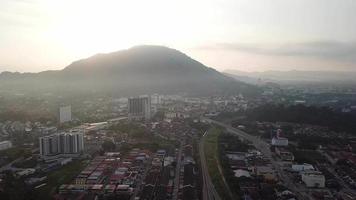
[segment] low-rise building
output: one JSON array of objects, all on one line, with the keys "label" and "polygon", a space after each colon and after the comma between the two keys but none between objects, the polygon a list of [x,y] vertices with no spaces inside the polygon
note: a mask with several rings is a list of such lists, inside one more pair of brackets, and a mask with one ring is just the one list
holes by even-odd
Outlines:
[{"label": "low-rise building", "polygon": [[255,174],[258,176],[263,176],[263,178],[267,181],[277,181],[277,176],[275,170],[274,171],[271,167],[267,166],[257,166],[255,169]]},{"label": "low-rise building", "polygon": [[16,172],[16,175],[19,177],[27,176],[35,173],[36,171],[35,169],[31,168],[26,168],[28,169],[24,169],[20,171]]},{"label": "low-rise building", "polygon": [[292,171],[296,172],[300,172],[305,171],[315,170],[313,166],[313,165],[305,163],[301,164],[293,164],[292,167]]},{"label": "low-rise building", "polygon": [[324,188],[325,186],[325,177],[321,172],[315,171],[304,171],[301,175],[302,180],[308,188],[309,187]]},{"label": "low-rise building", "polygon": [[245,170],[238,169],[233,171],[235,173],[234,176],[238,178],[243,177],[251,177],[250,173],[249,172]]},{"label": "low-rise building", "polygon": [[274,146],[288,146],[288,139],[284,137],[273,137],[271,141],[271,144]]}]

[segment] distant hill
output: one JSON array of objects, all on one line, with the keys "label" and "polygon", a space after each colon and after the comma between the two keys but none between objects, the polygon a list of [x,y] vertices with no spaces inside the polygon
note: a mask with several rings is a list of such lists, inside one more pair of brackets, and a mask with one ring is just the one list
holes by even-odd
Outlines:
[{"label": "distant hill", "polygon": [[179,93],[198,94],[202,95],[225,94],[239,93],[254,94],[259,90],[256,87],[240,82],[213,69],[205,66],[199,62],[176,50],[160,46],[138,46],[129,49],[106,54],[98,54],[88,58],[76,61],[66,67],[62,70],[54,71],[46,71],[38,73],[19,73],[3,72],[0,76],[0,90],[13,89],[26,92],[39,90],[43,91],[72,92],[99,92],[115,94],[130,95],[157,93],[164,93],[168,94]]},{"label": "distant hill", "polygon": [[356,71],[301,71],[297,70],[285,71],[276,71],[254,72],[247,72],[236,70],[228,70],[224,71],[225,75],[235,78],[236,80],[245,81],[251,83],[261,81],[266,82],[289,83],[295,84],[300,83],[356,83]]}]

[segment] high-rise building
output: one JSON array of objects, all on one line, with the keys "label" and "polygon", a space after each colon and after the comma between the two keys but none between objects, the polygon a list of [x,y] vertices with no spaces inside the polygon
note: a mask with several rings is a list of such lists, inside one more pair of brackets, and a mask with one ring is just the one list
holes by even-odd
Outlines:
[{"label": "high-rise building", "polygon": [[161,96],[158,94],[153,94],[151,97],[151,102],[154,106],[155,105],[161,104]]},{"label": "high-rise building", "polygon": [[64,154],[80,154],[84,149],[84,144],[83,133],[78,131],[74,132],[64,133],[59,133],[47,136],[41,137],[39,138],[40,150],[40,155],[45,157],[46,156],[54,156]]},{"label": "high-rise building", "polygon": [[71,106],[69,105],[67,106],[61,106],[59,109],[59,123],[63,123],[71,121],[72,119]]},{"label": "high-rise building", "polygon": [[150,96],[142,96],[138,97],[132,97],[128,99],[128,115],[129,119],[134,120],[143,120],[141,119],[149,120],[151,117],[151,100]]}]

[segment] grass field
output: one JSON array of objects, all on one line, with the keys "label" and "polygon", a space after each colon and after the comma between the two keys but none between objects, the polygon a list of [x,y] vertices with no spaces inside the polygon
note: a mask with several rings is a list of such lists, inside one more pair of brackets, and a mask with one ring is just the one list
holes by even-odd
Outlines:
[{"label": "grass field", "polygon": [[220,133],[221,135],[221,130],[217,128],[212,128],[209,132],[205,139],[204,144],[204,148],[207,164],[208,170],[213,183],[217,191],[222,199],[230,199],[230,197],[221,175],[218,168],[218,159],[219,161],[218,154],[218,137]]},{"label": "grass field", "polygon": [[86,165],[86,162],[82,161],[76,160],[59,169],[49,173],[47,176],[47,185],[44,186],[38,189],[38,198],[41,199],[52,199],[51,197],[55,192],[57,187],[61,185],[62,184],[70,183]]}]

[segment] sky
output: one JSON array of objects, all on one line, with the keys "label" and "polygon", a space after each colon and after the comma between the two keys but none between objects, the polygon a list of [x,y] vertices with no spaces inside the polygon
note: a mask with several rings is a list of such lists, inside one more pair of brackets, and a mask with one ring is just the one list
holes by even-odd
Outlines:
[{"label": "sky", "polygon": [[283,70],[349,70],[356,71],[356,0],[148,0],[4,0],[0,0],[0,71],[36,72],[46,70],[62,69],[73,61],[91,56],[98,53],[106,53],[129,48],[133,46],[147,44],[162,45],[177,49],[208,66],[221,71],[228,69],[248,71]]}]

